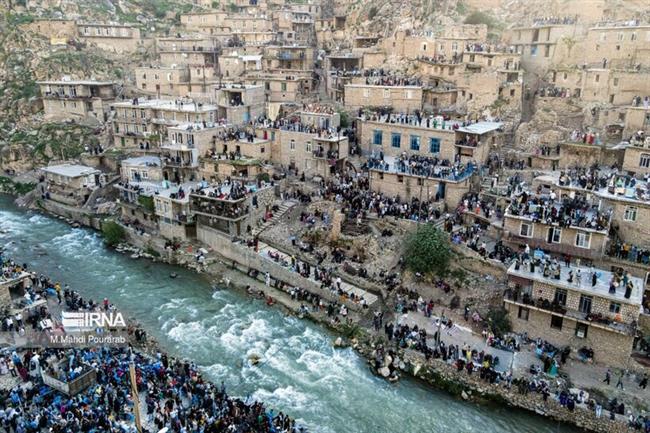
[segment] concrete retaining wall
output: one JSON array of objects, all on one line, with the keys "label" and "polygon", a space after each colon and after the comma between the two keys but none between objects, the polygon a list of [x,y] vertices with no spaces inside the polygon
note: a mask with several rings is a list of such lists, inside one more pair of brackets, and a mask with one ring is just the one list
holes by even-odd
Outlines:
[{"label": "concrete retaining wall", "polygon": [[[204,244],[210,246],[213,250],[224,258],[228,262],[241,265],[246,273],[250,269],[254,269],[265,275],[267,271],[273,279],[280,281],[290,286],[297,286],[321,297],[326,300],[334,302],[340,302],[337,296],[333,295],[328,289],[321,289],[319,284],[296,273],[291,271],[272,261],[265,259],[253,250],[239,243],[235,243],[215,230],[204,226],[199,226],[197,229],[197,239]],[[360,305],[347,301],[346,305],[350,308],[357,311],[363,309]]]}]

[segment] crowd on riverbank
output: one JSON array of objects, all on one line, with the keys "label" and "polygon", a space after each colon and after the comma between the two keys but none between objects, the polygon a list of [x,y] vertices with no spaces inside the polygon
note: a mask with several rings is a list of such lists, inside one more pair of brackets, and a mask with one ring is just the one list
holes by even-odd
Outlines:
[{"label": "crowd on riverbank", "polygon": [[[275,413],[260,402],[238,399],[228,395],[223,384],[218,387],[205,380],[193,362],[176,360],[160,353],[155,357],[149,357],[125,348],[102,348],[98,349],[58,349],[28,350],[20,354],[12,353],[12,361],[17,367],[29,366],[30,379],[8,390],[0,391],[0,421],[5,431],[14,433],[48,431],[54,433],[81,432],[135,432],[134,400],[128,372],[131,364],[135,366],[137,389],[147,409],[142,415],[143,431],[198,432],[210,433],[251,431],[296,433],[307,431],[292,419],[281,412]],[[96,383],[75,396],[66,396],[42,384],[40,380],[41,370],[67,383],[92,368],[96,373]]]},{"label": "crowd on riverbank", "polygon": [[[53,433],[92,432],[135,433],[134,402],[128,372],[130,363],[135,366],[138,391],[146,409],[142,416],[144,431],[195,432],[213,433],[246,431],[288,433],[306,432],[305,428],[281,412],[276,414],[257,401],[237,399],[228,395],[223,384],[218,387],[206,381],[197,367],[192,362],[173,359],[160,352],[151,357],[124,347],[6,350],[0,355],[0,376],[10,374],[18,379],[18,384],[7,389],[0,389],[0,425],[6,432],[21,433],[48,431]],[[63,305],[70,311],[110,311],[115,307],[105,298],[101,303],[85,298],[81,294],[42,275],[30,272],[25,297],[28,302],[49,299],[51,303]],[[67,396],[44,384],[41,373],[44,372],[65,384],[92,370],[96,372],[96,381],[77,395]],[[10,321],[2,322],[8,331],[16,331],[31,322],[37,330],[39,320],[32,320],[32,315],[47,311],[47,302],[41,305],[41,309],[25,309],[27,316],[23,319],[22,313],[10,316]],[[0,252],[0,267],[4,277],[23,275],[29,268],[27,264],[18,264]],[[139,344],[146,341],[146,331],[129,326],[129,332]]]}]

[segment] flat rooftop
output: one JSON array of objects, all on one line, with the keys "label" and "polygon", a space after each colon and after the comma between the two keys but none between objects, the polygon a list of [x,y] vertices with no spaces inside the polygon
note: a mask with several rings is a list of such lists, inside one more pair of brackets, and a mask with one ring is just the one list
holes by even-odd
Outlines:
[{"label": "flat rooftop", "polygon": [[37,81],[36,83],[40,85],[80,85],[97,86],[114,85],[115,83],[111,81],[82,80],[47,80],[43,81]]},{"label": "flat rooftop", "polygon": [[504,125],[500,122],[492,122],[482,121],[467,126],[459,127],[457,131],[466,133],[475,134],[483,134],[494,131],[499,129]]},{"label": "flat rooftop", "polygon": [[[577,291],[586,294],[600,297],[623,303],[637,305],[641,306],[644,289],[644,284],[643,279],[636,277],[628,276],[629,280],[633,282],[633,289],[630,298],[625,298],[625,288],[620,284],[615,293],[609,293],[609,282],[613,279],[614,273],[602,269],[573,266],[569,268],[560,264],[561,275],[559,280],[552,277],[544,277],[542,266],[536,266],[534,274],[529,271],[529,267],[524,264],[521,265],[519,270],[515,269],[517,263],[512,263],[507,272],[510,275],[524,278],[557,287]],[[598,276],[596,285],[592,286],[591,274],[592,270],[596,272]],[[577,282],[575,276],[579,268],[581,275],[581,283]],[[568,283],[568,277],[571,270],[574,274],[573,283]]]},{"label": "flat rooftop", "polygon": [[211,122],[204,123],[182,123],[178,125],[168,127],[168,130],[183,131],[189,132],[220,128],[225,128],[229,125]]},{"label": "flat rooftop", "polygon": [[127,158],[121,162],[128,165],[137,166],[154,166],[161,167],[161,161],[159,157],[155,156],[138,156],[140,157]]},{"label": "flat rooftop", "polygon": [[571,182],[565,185],[560,185],[560,172],[552,172],[535,178],[536,181],[551,184],[560,189],[588,192],[601,198],[619,201],[629,201],[631,204],[638,203],[650,204],[650,183],[643,180],[634,179],[634,185],[629,184],[626,186],[624,182],[617,182],[617,178],[631,180],[631,177],[611,172],[606,174],[607,177],[606,186],[597,185],[592,189],[583,188],[578,179],[571,179]]},{"label": "flat rooftop", "polygon": [[42,171],[49,173],[72,178],[84,176],[94,174],[101,173],[101,171],[97,169],[90,167],[81,165],[71,164],[63,164],[61,165],[57,165],[49,166],[41,168]]},{"label": "flat rooftop", "polygon": [[186,112],[202,112],[217,111],[217,105],[200,103],[180,99],[176,100],[150,99],[138,98],[137,103],[133,100],[126,100],[112,104],[116,107],[133,108],[153,108],[163,110]]}]

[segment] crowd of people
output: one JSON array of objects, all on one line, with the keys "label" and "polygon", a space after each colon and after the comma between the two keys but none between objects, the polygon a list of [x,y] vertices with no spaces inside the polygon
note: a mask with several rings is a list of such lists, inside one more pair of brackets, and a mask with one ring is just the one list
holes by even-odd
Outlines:
[{"label": "crowd of people", "polygon": [[632,262],[645,264],[646,265],[650,264],[650,249],[638,246],[629,242],[622,242],[620,239],[611,243],[608,252],[609,255],[623,260],[628,260]]},{"label": "crowd of people", "polygon": [[[307,431],[285,414],[267,409],[262,402],[234,398],[228,395],[223,384],[219,387],[207,382],[193,362],[177,360],[159,352],[154,358],[123,348],[101,348],[97,349],[58,349],[26,350],[22,355],[15,352],[11,355],[12,363],[19,368],[28,367],[33,382],[18,385],[10,390],[0,392],[0,421],[6,432],[26,432],[49,431],[54,433],[83,432],[114,432],[135,433],[134,398],[128,372],[131,365],[135,367],[137,389],[146,411],[142,415],[143,431],[198,432],[210,433],[244,431],[297,433]],[[53,376],[64,382],[68,382],[93,369],[97,378],[89,387],[75,395],[67,396],[39,383],[40,371]]]},{"label": "crowd of people", "polygon": [[377,156],[371,155],[365,164],[364,168],[412,175],[433,178],[455,180],[463,179],[473,172],[475,167],[473,163],[464,164],[457,162],[452,164],[449,160],[436,157],[429,157],[416,154],[410,155],[404,152],[390,163],[385,159],[382,152]]},{"label": "crowd of people", "polygon": [[365,218],[368,213],[374,213],[380,218],[391,216],[396,218],[409,219],[415,221],[434,221],[441,217],[441,207],[434,201],[421,200],[415,197],[410,200],[403,200],[398,197],[390,197],[385,194],[371,191],[369,187],[368,178],[354,175],[339,175],[327,182],[320,194],[325,198],[343,205],[342,212],[350,219]]},{"label": "crowd of people", "polygon": [[548,86],[542,87],[535,92],[535,95],[542,97],[570,98],[574,96],[572,89],[568,88],[560,87],[550,85]]},{"label": "crowd of people", "polygon": [[371,113],[367,113],[360,109],[359,117],[363,120],[394,124],[402,124],[431,129],[454,130],[471,125],[476,122],[469,120],[453,120],[440,115],[426,115],[418,110],[414,114],[398,113],[393,113],[388,110],[377,110]]},{"label": "crowd of people", "polygon": [[561,201],[557,200],[552,190],[548,197],[531,197],[528,193],[524,192],[515,199],[507,208],[507,213],[513,216],[523,216],[530,217],[533,221],[548,224],[548,225],[557,224],[561,227],[575,227],[588,228],[600,231],[606,230],[609,226],[609,222],[611,214],[611,210],[603,211],[597,209],[583,197],[565,198]]}]

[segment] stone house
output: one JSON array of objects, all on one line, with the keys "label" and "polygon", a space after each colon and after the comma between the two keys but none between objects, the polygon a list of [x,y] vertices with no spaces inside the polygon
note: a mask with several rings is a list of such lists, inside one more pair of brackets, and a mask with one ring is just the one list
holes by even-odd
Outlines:
[{"label": "stone house", "polygon": [[627,107],[625,115],[625,120],[623,132],[623,138],[627,139],[639,131],[643,131],[646,136],[650,136],[650,107],[640,106],[630,106],[632,107]]},{"label": "stone house", "polygon": [[644,175],[650,173],[650,144],[643,143],[631,144],[625,146],[623,162],[623,169],[635,175]]},{"label": "stone house", "polygon": [[501,124],[497,122],[480,122],[461,127],[462,122],[444,121],[441,116],[429,120],[428,127],[426,118],[421,124],[398,123],[386,122],[386,118],[371,118],[365,117],[357,122],[359,142],[363,152],[367,154],[377,154],[381,151],[385,156],[398,157],[404,152],[426,156],[436,157],[444,160],[466,162],[473,161],[480,164],[486,161],[491,147],[496,147],[501,144],[502,136],[500,132]]},{"label": "stone house", "polygon": [[[560,280],[545,275],[538,269],[533,271],[525,264],[513,263],[507,271],[509,288],[504,298],[504,305],[510,318],[514,333],[526,333],[531,338],[541,338],[549,342],[561,350],[567,346],[571,347],[574,358],[576,352],[583,347],[593,348],[595,362],[608,366],[624,368],[630,365],[633,342],[636,332],[636,324],[640,315],[643,295],[643,279],[627,276],[632,288],[627,297],[625,287],[617,287],[612,294],[610,282],[614,277],[612,273],[601,269],[572,266],[571,268],[561,267]],[[596,284],[592,284],[592,271],[597,274]],[[569,270],[573,271],[573,281],[569,282]],[[581,279],[577,281],[575,275],[580,271]]]},{"label": "stone house", "polygon": [[242,84],[223,84],[214,86],[215,99],[218,110],[219,119],[225,119],[229,124],[236,125],[246,124],[253,119],[257,118],[265,113],[265,91],[264,86],[260,85]]},{"label": "stone house", "polygon": [[78,80],[66,79],[56,81],[38,81],[45,114],[46,118],[81,118],[92,117],[101,122],[106,121],[110,106],[116,96],[115,83],[110,81]]},{"label": "stone house", "polygon": [[[309,177],[318,176],[325,179],[342,170],[345,166],[349,152],[349,141],[347,136],[335,134],[301,132],[287,129],[270,129],[268,131],[271,141],[271,161],[282,166],[299,170]],[[264,129],[258,134],[265,134]]]},{"label": "stone house", "polygon": [[118,204],[120,208],[120,215],[123,222],[134,225],[139,228],[145,228],[149,231],[157,231],[157,218],[155,214],[153,196],[165,187],[162,184],[162,170],[160,157],[154,156],[141,156],[126,159],[121,162],[121,181],[114,185],[119,195]]},{"label": "stone house", "polygon": [[224,126],[195,123],[188,123],[167,127],[168,138],[161,146],[161,155],[164,179],[178,184],[190,181],[198,181],[201,177],[199,171],[200,159],[209,156],[216,148],[217,137],[225,128]]},{"label": "stone house", "polygon": [[95,168],[74,164],[62,164],[43,167],[40,170],[44,176],[46,185],[45,194],[47,199],[52,200],[67,205],[78,207],[86,203],[92,192],[102,184],[103,180],[102,172]]},{"label": "stone house", "polygon": [[[602,258],[608,245],[609,217],[604,216],[607,220],[606,228],[597,229],[572,225],[562,227],[557,223],[553,223],[537,218],[532,214],[514,214],[509,206],[505,212],[503,220],[503,243],[518,251],[527,245],[532,249],[540,248],[545,251],[559,256],[568,255],[574,258],[580,258],[588,262]],[[560,206],[559,198],[555,206]]]},{"label": "stone house", "polygon": [[191,88],[189,82],[189,67],[181,65],[172,67],[139,67],[135,69],[136,86],[140,92],[158,97],[163,96],[185,96],[190,92]]},{"label": "stone house", "polygon": [[196,238],[196,220],[190,209],[190,201],[189,196],[195,184],[186,183],[178,185],[174,185],[161,190],[153,196],[155,212],[159,233],[167,239],[182,242]]},{"label": "stone house", "polygon": [[391,86],[377,85],[355,84],[348,84],[344,86],[344,104],[347,110],[357,110],[364,107],[391,107],[396,111],[410,113],[423,108],[423,86]]},{"label": "stone house", "polygon": [[78,37],[84,41],[105,50],[120,53],[134,52],[144,44],[139,28],[126,24],[96,23],[77,23]]},{"label": "stone house", "polygon": [[283,46],[266,46],[264,49],[263,62],[266,69],[279,70],[311,71],[314,66],[314,51],[313,47],[305,45],[285,45]]},{"label": "stone house", "polygon": [[[275,199],[275,187],[263,184],[259,189],[257,185],[244,184],[236,181],[230,184],[223,184],[218,188],[206,188],[190,194],[190,209],[196,219],[197,238],[207,244],[206,240],[210,237],[210,233],[217,233],[223,236],[234,237],[244,236],[249,230],[253,228],[266,212],[270,211],[272,205]],[[231,193],[233,188],[237,188],[246,191],[233,198]]]},{"label": "stone house", "polygon": [[157,147],[162,140],[168,126],[174,126],[185,123],[205,123],[213,126],[217,120],[218,106],[199,102],[189,99],[166,100],[162,99],[147,99],[141,98],[115,103],[111,106],[115,113],[113,117],[113,133],[115,144],[125,148],[139,148],[146,149]]},{"label": "stone house", "polygon": [[606,22],[588,29],[586,36],[582,44],[584,49],[575,50],[580,62],[591,67],[600,67],[606,58],[608,68],[616,68],[631,69],[639,66],[650,67],[650,25],[624,25],[612,22]]},{"label": "stone house", "polygon": [[515,47],[516,52],[521,55],[521,65],[528,71],[543,75],[549,67],[570,61],[572,57],[572,48],[584,35],[583,29],[576,24],[546,24],[542,23],[530,26],[516,27],[508,30],[504,38],[507,43]]},{"label": "stone house", "polygon": [[56,19],[45,18],[41,19],[36,19],[32,22],[19,25],[25,31],[30,31],[41,35],[47,38],[51,41],[62,39],[67,40],[74,39],[77,35],[77,26],[75,20],[63,19]]},{"label": "stone house", "polygon": [[311,91],[313,87],[313,80],[310,74],[300,73],[286,73],[278,72],[276,73],[256,73],[248,74],[244,80],[245,84],[255,85],[262,84],[264,85],[267,102],[298,102],[303,100]]}]

